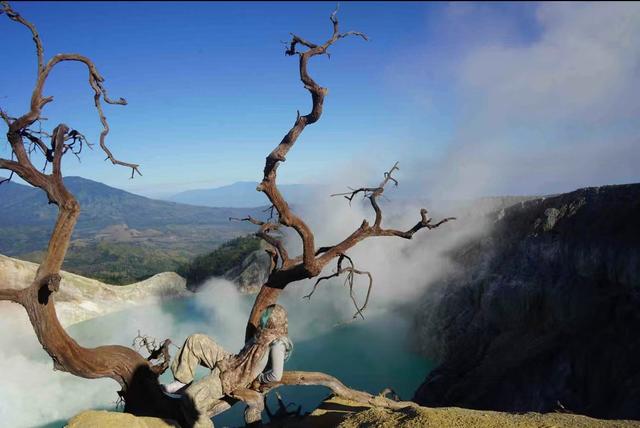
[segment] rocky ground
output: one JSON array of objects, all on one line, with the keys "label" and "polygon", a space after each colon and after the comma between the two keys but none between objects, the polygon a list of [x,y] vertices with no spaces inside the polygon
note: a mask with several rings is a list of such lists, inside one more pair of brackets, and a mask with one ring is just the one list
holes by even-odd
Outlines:
[{"label": "rocky ground", "polygon": [[[525,428],[560,428],[564,427],[579,428],[625,428],[640,427],[640,421],[600,420],[578,415],[563,413],[551,413],[547,414],[533,413],[518,414],[473,410],[458,408],[439,408],[413,407],[395,411],[372,408],[336,398],[328,398],[316,410],[309,415],[284,419],[265,426],[276,428],[331,428],[335,427],[350,428],[378,427],[383,428],[405,427],[410,428],[500,428],[504,427]],[[127,414],[102,411],[86,411],[69,420],[68,428],[111,427],[158,428],[177,427],[176,423],[155,418],[137,418]]]}]

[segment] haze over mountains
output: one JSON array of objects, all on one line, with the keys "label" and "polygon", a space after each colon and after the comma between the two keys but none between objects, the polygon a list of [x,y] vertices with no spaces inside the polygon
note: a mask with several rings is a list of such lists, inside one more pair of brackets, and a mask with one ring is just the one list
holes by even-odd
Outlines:
[{"label": "haze over mountains", "polygon": [[[214,207],[255,207],[269,204],[268,200],[264,194],[256,190],[258,182],[243,181],[215,188],[190,190],[182,192],[166,198],[167,200],[186,204]],[[289,203],[299,203],[310,197],[312,193],[321,189],[323,187],[318,185],[296,184],[284,184],[277,186]]]},{"label": "haze over mountains", "polygon": [[[268,201],[263,193],[256,191],[256,182],[239,182],[218,188],[194,190],[178,194],[172,197],[177,202],[152,199],[131,193],[80,177],[65,177],[65,183],[81,204],[81,212],[64,265],[65,270],[114,284],[125,284],[142,280],[160,272],[180,270],[197,256],[208,254],[221,244],[238,236],[255,232],[255,226],[242,222],[230,222],[228,217],[244,217],[248,215],[263,219]],[[47,203],[46,195],[39,189],[12,182],[5,182],[0,187],[0,202],[3,208],[0,212],[0,254],[35,262],[40,261],[56,218],[57,208]],[[346,191],[348,187],[336,188],[328,185],[290,184],[279,186],[289,203],[294,206],[329,198],[330,194]],[[388,187],[385,199],[401,203],[407,199],[415,203],[425,196],[421,188],[414,183],[403,183],[398,187]]]},{"label": "haze over mountains", "polygon": [[[65,183],[81,204],[81,211],[65,266],[68,270],[118,283],[141,279],[161,271],[177,269],[178,265],[198,254],[209,252],[222,243],[237,236],[252,233],[256,229],[250,224],[229,221],[229,217],[243,217],[249,214],[256,217],[264,216],[260,208],[217,208],[189,205],[150,199],[79,177],[65,177]],[[5,182],[0,187],[0,202],[3,208],[0,212],[0,253],[38,262],[41,253],[46,247],[58,208],[47,203],[47,199],[42,190],[11,182]],[[124,276],[113,276],[113,270],[122,272]]]},{"label": "haze over mountains", "polygon": [[[254,207],[268,205],[269,201],[264,194],[255,190],[259,182],[241,181],[229,185],[213,188],[188,190],[162,199],[185,204],[214,207]],[[340,193],[348,190],[347,185],[338,187],[321,184],[278,184],[278,188],[284,196],[288,203],[294,205],[316,200],[318,196],[327,197],[334,193]],[[419,184],[414,182],[404,182],[398,187],[389,186],[384,196],[398,200],[406,199],[419,200],[426,197]],[[374,181],[370,183],[349,183],[357,187],[364,185],[368,187],[374,187],[379,183]]]}]

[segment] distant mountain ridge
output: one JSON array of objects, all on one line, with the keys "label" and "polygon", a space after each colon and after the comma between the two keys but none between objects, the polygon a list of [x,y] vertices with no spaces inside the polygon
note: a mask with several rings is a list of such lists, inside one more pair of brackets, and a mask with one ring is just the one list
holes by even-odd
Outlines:
[{"label": "distant mountain ridge", "polygon": [[[197,189],[185,191],[166,198],[167,200],[180,203],[203,206],[216,207],[254,207],[262,205],[267,205],[269,202],[264,194],[256,190],[258,182],[241,181],[232,184],[215,188],[203,189]],[[321,189],[323,186],[310,184],[281,184],[277,186],[289,203],[299,203],[312,196],[312,194]]]},{"label": "distant mountain ridge", "polygon": [[[155,273],[173,269],[193,256],[211,251],[223,242],[256,231],[252,224],[237,222],[230,222],[228,217],[242,217],[249,214],[256,217],[265,216],[261,208],[218,208],[195,206],[151,199],[108,186],[104,184],[79,177],[64,177],[65,184],[78,200],[81,206],[81,213],[72,240],[72,244],[65,265],[65,269],[116,283],[124,283],[141,279]],[[5,182],[0,187],[0,253],[37,261],[46,247],[57,213],[57,208],[49,204],[45,195],[40,189],[12,182]],[[125,276],[112,277],[114,269]]]},{"label": "distant mountain ridge", "polygon": [[[255,190],[259,183],[248,181],[241,181],[228,185],[214,188],[187,190],[165,198],[164,200],[193,205],[215,207],[254,207],[269,204],[268,200],[264,194]],[[329,197],[330,194],[348,191],[350,186],[373,185],[377,184],[375,180],[369,183],[345,183],[345,185],[311,184],[279,184],[278,188],[284,196],[288,203],[292,205],[297,205],[316,200],[320,197]],[[388,186],[385,192],[386,197],[394,200],[423,201],[428,199],[427,193],[422,185],[416,181],[402,181],[399,186]]]}]

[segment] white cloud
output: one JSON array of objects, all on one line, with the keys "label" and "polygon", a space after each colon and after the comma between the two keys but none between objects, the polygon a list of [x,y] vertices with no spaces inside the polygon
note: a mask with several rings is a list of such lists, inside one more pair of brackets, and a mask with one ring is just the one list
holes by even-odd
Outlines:
[{"label": "white cloud", "polygon": [[[579,187],[639,181],[640,145],[640,84],[640,3],[573,2],[569,3],[541,3],[533,6],[526,22],[536,28],[520,28],[506,23],[520,21],[527,6],[506,13],[504,9],[482,5],[460,8],[454,4],[444,20],[448,28],[462,29],[463,36],[447,30],[443,39],[431,40],[431,44],[394,62],[396,69],[399,63],[412,72],[418,87],[430,101],[434,90],[454,87],[455,101],[453,130],[444,156],[433,163],[424,162],[423,180],[428,183],[434,197],[451,198],[506,194],[544,194],[569,191]],[[437,86],[425,88],[423,80],[434,70],[442,70],[438,76]],[[499,31],[484,31],[494,22]],[[427,120],[438,120],[434,115],[425,113]],[[480,8],[482,12],[481,19],[473,20]]]}]

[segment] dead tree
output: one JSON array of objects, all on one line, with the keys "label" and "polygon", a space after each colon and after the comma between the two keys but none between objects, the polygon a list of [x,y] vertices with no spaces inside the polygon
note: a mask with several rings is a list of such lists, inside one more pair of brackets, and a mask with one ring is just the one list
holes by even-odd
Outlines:
[{"label": "dead tree", "polygon": [[[340,242],[328,247],[316,247],[314,233],[304,221],[292,211],[277,186],[277,170],[307,125],[317,122],[322,115],[324,99],[329,90],[319,85],[308,73],[308,61],[315,56],[329,55],[328,49],[337,41],[349,36],[356,36],[368,41],[366,34],[356,31],[340,32],[336,9],[330,17],[333,30],[330,38],[322,44],[316,44],[293,34],[285,52],[289,56],[297,55],[299,59],[299,74],[304,87],[311,94],[312,110],[306,116],[298,112],[293,126],[266,159],[262,180],[257,189],[266,195],[277,215],[277,221],[262,221],[249,217],[239,220],[248,221],[260,227],[256,234],[268,244],[272,259],[270,275],[256,297],[246,328],[245,339],[252,337],[257,329],[261,315],[266,307],[277,302],[279,295],[286,286],[297,281],[318,277],[309,298],[320,282],[344,274],[350,290],[350,295],[356,310],[354,317],[361,316],[368,302],[372,284],[372,274],[357,269],[347,251],[363,240],[373,237],[395,237],[409,239],[421,229],[433,229],[455,218],[451,217],[433,223],[426,209],[421,209],[419,221],[407,230],[397,230],[382,227],[383,215],[378,201],[388,183],[399,184],[393,175],[399,169],[397,162],[385,173],[382,181],[378,186],[357,188],[334,196],[343,196],[350,202],[357,196],[361,195],[369,200],[375,216],[372,225],[365,219],[358,228]],[[333,393],[344,398],[377,406],[393,408],[404,407],[412,403],[389,400],[383,395],[376,396],[347,388],[338,380],[324,373],[296,372],[286,372],[278,384],[263,386],[264,392],[280,385],[323,385],[331,389]],[[302,254],[292,258],[288,253],[283,242],[274,234],[282,227],[292,228],[302,242]],[[368,287],[365,299],[361,306],[356,302],[353,289],[355,275],[365,275],[368,279]],[[319,276],[325,267],[335,260],[337,267],[333,274]]]},{"label": "dead tree", "polygon": [[[110,128],[103,112],[103,104],[127,105],[124,98],[116,100],[110,98],[104,85],[104,80],[93,61],[87,57],[77,54],[58,54],[45,61],[43,45],[36,27],[18,13],[6,2],[2,2],[2,14],[29,29],[34,41],[37,59],[37,74],[28,111],[20,116],[14,117],[0,109],[0,115],[8,127],[7,136],[11,151],[10,159],[0,159],[0,168],[10,171],[9,180],[15,174],[31,185],[44,191],[50,204],[58,206],[58,215],[44,257],[30,286],[23,289],[8,289],[5,284],[0,284],[0,301],[14,302],[24,307],[39,341],[53,361],[54,369],[68,372],[74,375],[86,378],[113,378],[121,387],[120,395],[126,401],[126,409],[137,414],[154,414],[179,419],[179,413],[168,397],[163,397],[156,378],[166,367],[166,361],[155,365],[129,347],[113,345],[90,348],[83,347],[70,337],[61,325],[56,314],[53,295],[58,289],[61,281],[60,272],[80,210],[79,203],[65,186],[62,174],[62,159],[70,153],[79,156],[83,147],[89,144],[80,132],[60,123],[49,133],[35,126],[40,122],[43,108],[54,99],[43,94],[46,82],[54,68],[62,62],[75,62],[87,68],[89,85],[93,93],[95,107],[103,128],[99,138],[99,145],[111,163],[131,168],[131,174],[140,173],[138,165],[124,162],[115,158],[105,143]],[[40,154],[44,159],[44,166],[41,170],[33,164]]]},{"label": "dead tree", "polygon": [[[54,305],[54,296],[60,285],[60,272],[80,210],[79,203],[65,186],[61,171],[63,157],[70,152],[79,157],[83,146],[90,144],[81,133],[64,124],[59,124],[49,133],[35,126],[40,123],[42,110],[54,98],[43,94],[45,84],[52,70],[61,62],[76,62],[87,68],[89,85],[93,92],[95,107],[103,128],[98,142],[108,161],[131,169],[131,175],[140,174],[139,165],[117,160],[106,145],[109,126],[103,111],[103,104],[127,105],[123,98],[116,100],[109,98],[102,77],[92,60],[79,54],[58,54],[45,61],[43,45],[35,26],[21,16],[6,2],[2,2],[1,13],[30,30],[36,48],[37,76],[32,93],[29,111],[16,118],[1,110],[0,115],[8,127],[7,137],[11,150],[11,159],[0,159],[0,168],[10,171],[9,179],[15,174],[33,186],[44,191],[50,203],[58,206],[58,215],[44,257],[30,286],[23,289],[10,289],[0,283],[0,301],[14,302],[24,307],[39,341],[52,360],[55,368],[85,378],[113,378],[120,386],[119,396],[125,401],[125,412],[173,419],[184,424],[183,414],[177,401],[162,394],[157,378],[168,366],[168,346],[170,342],[166,340],[146,358],[131,348],[115,345],[86,348],[77,343],[60,325]],[[285,54],[299,56],[300,78],[311,95],[313,107],[309,114],[302,116],[298,113],[294,126],[266,159],[263,180],[257,188],[267,195],[277,213],[277,222],[263,222],[247,218],[261,227],[257,234],[271,245],[272,270],[256,299],[246,329],[247,336],[254,334],[262,310],[276,301],[281,291],[290,283],[319,276],[324,267],[336,259],[338,267],[336,274],[318,278],[318,282],[345,273],[353,288],[353,275],[367,273],[357,270],[346,252],[360,241],[373,236],[392,236],[410,239],[420,228],[432,229],[449,220],[432,223],[423,208],[418,223],[406,231],[383,228],[378,199],[389,182],[396,182],[393,174],[397,169],[397,165],[390,169],[379,186],[354,190],[344,195],[350,200],[360,193],[369,199],[375,214],[373,225],[364,220],[360,227],[342,241],[332,246],[316,248],[313,233],[301,218],[294,214],[277,188],[276,170],[305,127],[319,120],[327,90],[316,83],[307,72],[307,63],[313,56],[328,54],[328,48],[337,41],[348,36],[367,38],[363,33],[352,31],[340,33],[336,11],[330,17],[333,28],[332,36],[324,44],[316,45],[293,34]],[[356,401],[389,408],[399,408],[415,404],[396,401],[350,389],[332,376],[313,372],[286,372],[279,383],[265,386],[259,391],[249,389],[236,392],[233,397],[221,401],[209,411],[212,416],[227,409],[235,399],[248,403],[247,422],[255,421],[263,407],[263,392],[281,385],[324,385],[340,396]],[[299,257],[289,257],[283,243],[272,233],[282,226],[293,228],[302,240],[303,252]],[[44,157],[44,168],[38,169],[33,163],[38,154]],[[362,314],[365,305],[356,306],[357,314]]]},{"label": "dead tree", "polygon": [[[426,209],[421,209],[419,221],[406,231],[385,228],[382,226],[383,216],[378,200],[389,183],[399,184],[393,175],[399,169],[397,162],[384,175],[384,179],[378,186],[353,189],[346,193],[331,196],[344,196],[350,203],[358,194],[368,198],[375,215],[372,225],[365,219],[358,228],[340,242],[330,246],[317,248],[313,231],[304,221],[292,211],[277,186],[276,179],[278,166],[283,162],[305,127],[318,121],[322,115],[324,99],[328,91],[313,80],[308,71],[308,63],[311,58],[322,55],[329,55],[328,49],[337,41],[348,36],[358,36],[368,41],[366,34],[356,31],[340,32],[336,9],[329,17],[333,27],[332,36],[321,45],[312,43],[294,34],[285,53],[290,56],[297,55],[299,59],[299,72],[302,83],[311,95],[312,109],[306,116],[298,113],[293,126],[266,159],[263,178],[257,189],[265,194],[271,203],[277,214],[277,222],[262,222],[249,217],[244,219],[260,226],[260,230],[256,234],[268,243],[272,248],[272,269],[266,283],[262,287],[254,303],[246,329],[246,338],[252,337],[257,327],[261,314],[266,307],[276,302],[282,290],[289,284],[297,281],[318,277],[324,268],[334,260],[338,260],[336,273],[317,279],[316,287],[321,280],[345,274],[352,291],[354,274],[367,275],[369,279],[369,291],[372,283],[370,274],[356,269],[351,259],[346,255],[347,251],[363,240],[373,237],[395,237],[411,239],[415,233],[422,229],[433,229],[455,218],[446,218],[433,224]],[[290,257],[282,241],[269,232],[277,230],[282,226],[294,229],[302,243],[302,254],[296,257]],[[367,301],[361,306],[356,305],[356,315],[361,315]],[[345,259],[350,266],[342,266]]]}]

